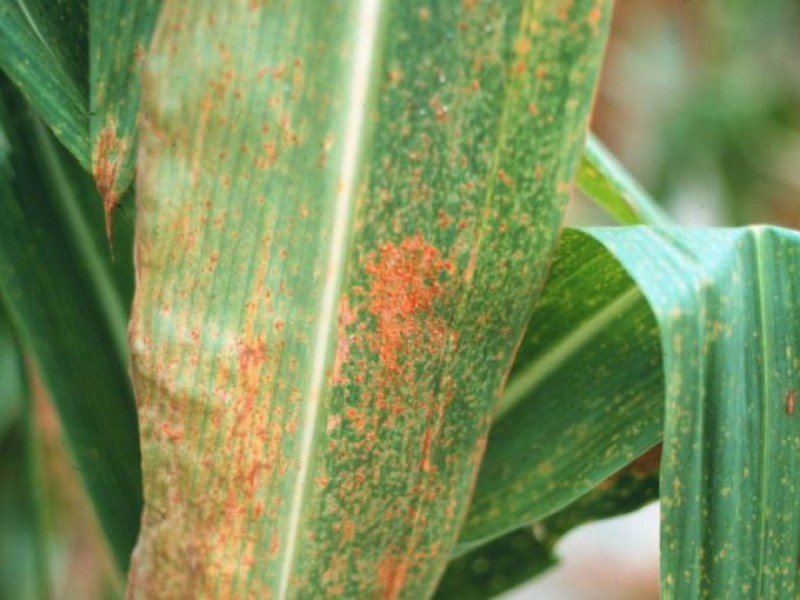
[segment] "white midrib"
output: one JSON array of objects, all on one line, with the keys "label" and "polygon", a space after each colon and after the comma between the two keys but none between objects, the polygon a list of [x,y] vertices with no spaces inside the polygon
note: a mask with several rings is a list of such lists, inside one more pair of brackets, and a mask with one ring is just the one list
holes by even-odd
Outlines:
[{"label": "white midrib", "polygon": [[27,7],[26,3],[22,0],[17,0],[17,5],[36,36],[41,43],[51,56],[55,59],[55,55],[51,47],[41,32],[38,26]]},{"label": "white midrib", "polygon": [[370,75],[375,52],[374,47],[379,27],[381,0],[359,0],[355,27],[356,39],[348,95],[349,109],[345,122],[339,185],[336,194],[327,267],[321,300],[319,317],[313,339],[311,372],[306,397],[304,418],[299,437],[298,470],[291,496],[286,545],[281,567],[277,598],[283,600],[288,597],[296,555],[305,495],[309,481],[312,453],[326,375],[329,350],[337,330],[338,296],[344,274],[347,238],[356,190],[367,109]]}]

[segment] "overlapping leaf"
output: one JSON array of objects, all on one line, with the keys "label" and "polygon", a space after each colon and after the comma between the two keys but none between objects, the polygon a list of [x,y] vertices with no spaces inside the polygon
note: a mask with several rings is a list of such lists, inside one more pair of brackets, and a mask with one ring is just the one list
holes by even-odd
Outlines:
[{"label": "overlapping leaf", "polygon": [[625,225],[646,224],[662,226],[669,224],[669,219],[659,206],[654,202],[634,179],[596,137],[589,135],[587,140],[576,181],[581,190],[592,200],[602,208],[618,222]]},{"label": "overlapping leaf", "polygon": [[794,599],[800,590],[797,558],[800,553],[800,519],[796,518],[800,476],[800,420],[796,414],[795,395],[800,386],[800,278],[800,234],[767,226],[732,230],[656,230],[645,228],[593,230],[589,233],[605,245],[641,285],[658,317],[665,359],[666,409],[661,486],[662,510],[662,592],[664,599],[705,597],[718,598],[750,597]]},{"label": "overlapping leaf", "polygon": [[658,498],[659,461],[662,448],[658,445],[621,471],[613,475],[579,499],[545,519],[510,532],[451,561],[437,590],[437,597],[443,599],[453,598],[475,600],[492,598],[538,575],[557,564],[554,546],[561,537],[574,528],[591,521],[615,516],[635,510]]},{"label": "overlapping leaf", "polygon": [[4,314],[0,310],[0,408],[7,410],[13,403],[14,417],[0,424],[0,595],[4,598],[31,600],[51,597],[43,539],[42,502],[38,479],[40,475],[35,453],[31,415],[31,404],[22,368],[22,357]]},{"label": "overlapping leaf", "polygon": [[480,471],[470,511],[461,534],[458,553],[515,528],[540,520],[578,499],[655,445],[661,439],[664,384],[658,328],[652,310],[632,279],[602,245],[577,230],[565,230],[548,283],[536,307],[489,438],[486,455]]},{"label": "overlapping leaf", "polygon": [[[800,527],[794,513],[800,454],[800,426],[795,416],[795,396],[798,385],[797,275],[800,238],[797,233],[771,228],[712,230],[651,229],[639,227],[568,233],[564,240],[594,247],[594,255],[605,254],[586,234],[600,241],[638,282],[657,316],[664,356],[666,412],[661,490],[663,511],[662,558],[663,591],[666,598],[701,597],[735,597],[740,594],[793,599],[797,589],[797,564]],[[553,456],[554,452],[498,454],[505,442],[490,442],[472,511],[463,533],[461,548],[469,548],[470,538],[491,537],[507,527],[507,514],[517,515],[521,524],[552,508],[536,504],[544,494],[518,484],[511,486],[503,476],[513,472],[520,482],[534,479],[531,458]],[[542,423],[528,423],[533,438],[542,445],[564,433],[564,427],[545,430],[555,409],[535,413]],[[512,394],[509,412],[499,417],[499,428],[510,413],[516,422],[526,416]],[[572,480],[574,474],[560,469],[541,483],[545,490],[555,481]],[[533,494],[530,513],[518,512],[517,493]],[[495,488],[506,485],[505,502]],[[507,437],[519,445],[521,433]],[[579,454],[582,443],[571,449]]]}]

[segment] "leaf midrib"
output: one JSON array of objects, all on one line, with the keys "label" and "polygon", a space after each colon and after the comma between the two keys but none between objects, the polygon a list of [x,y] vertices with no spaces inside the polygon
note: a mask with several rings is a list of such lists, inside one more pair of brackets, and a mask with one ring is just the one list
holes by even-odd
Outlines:
[{"label": "leaf midrib", "polygon": [[528,395],[550,376],[572,356],[592,342],[607,325],[630,309],[635,303],[644,298],[643,294],[635,284],[632,283],[599,311],[583,321],[573,330],[551,347],[550,351],[541,355],[534,360],[520,373],[511,380],[502,399],[495,416],[496,421],[520,401]]},{"label": "leaf midrib", "polygon": [[357,34],[352,67],[346,79],[351,82],[347,97],[349,109],[345,122],[340,174],[340,185],[335,199],[327,268],[321,297],[320,316],[314,331],[311,370],[306,395],[305,416],[299,438],[299,464],[294,486],[290,499],[290,511],[288,520],[287,547],[281,567],[277,597],[283,600],[288,596],[297,553],[297,541],[300,531],[304,502],[307,492],[322,396],[331,349],[337,328],[338,313],[337,306],[345,274],[347,254],[346,249],[352,219],[362,154],[368,138],[365,125],[374,99],[371,93],[372,73],[380,52],[378,32],[384,0],[359,0],[354,27]]}]

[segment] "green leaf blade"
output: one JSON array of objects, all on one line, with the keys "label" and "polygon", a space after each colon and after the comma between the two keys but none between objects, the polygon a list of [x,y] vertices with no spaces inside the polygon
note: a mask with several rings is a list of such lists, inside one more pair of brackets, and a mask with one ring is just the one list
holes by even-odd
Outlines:
[{"label": "green leaf blade", "polygon": [[646,224],[657,226],[666,226],[671,224],[670,218],[664,212],[647,194],[629,173],[595,136],[589,134],[576,181],[580,189],[591,199],[621,224],[628,225]]},{"label": "green leaf blade", "polygon": [[799,234],[775,228],[755,227],[735,230],[654,230],[635,228],[625,232],[595,229],[591,232],[616,254],[646,291],[661,324],[667,376],[664,457],[662,465],[662,590],[665,598],[753,596],[790,599],[796,597],[798,586],[797,556],[800,549],[800,523],[796,517],[797,480],[800,467],[800,425],[794,414],[792,391],[798,388],[797,272],[800,267]]},{"label": "green leaf blade", "polygon": [[88,83],[88,13],[86,0],[67,0],[54,3],[38,0],[9,0],[0,5],[0,66],[14,82],[39,113],[58,138],[87,170],[90,162]]}]

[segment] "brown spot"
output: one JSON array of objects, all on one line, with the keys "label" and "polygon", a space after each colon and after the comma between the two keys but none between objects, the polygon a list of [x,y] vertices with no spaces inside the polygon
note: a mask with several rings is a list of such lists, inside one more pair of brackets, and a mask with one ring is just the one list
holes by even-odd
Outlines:
[{"label": "brown spot", "polygon": [[548,69],[544,66],[538,66],[535,72],[536,77],[540,80],[544,80],[547,75]]},{"label": "brown spot", "polygon": [[434,111],[437,121],[441,122],[446,120],[448,115],[448,108],[440,101],[438,97],[434,96],[429,102],[430,108]]},{"label": "brown spot", "polygon": [[395,67],[390,70],[388,74],[389,83],[393,85],[399,83],[403,78],[403,71],[399,68]]},{"label": "brown spot", "polygon": [[421,21],[428,21],[430,18],[431,14],[430,9],[426,7],[421,7],[418,12],[418,16]]},{"label": "brown spot", "polygon": [[786,414],[790,416],[794,415],[795,411],[796,403],[796,391],[793,389],[786,391],[785,400],[785,410]]},{"label": "brown spot", "polygon": [[525,38],[519,38],[515,43],[515,49],[517,53],[521,56],[526,56],[530,51],[532,46],[529,40]]},{"label": "brown spot", "polygon": [[183,430],[179,429],[173,429],[169,423],[165,422],[162,423],[160,428],[162,433],[164,437],[171,441],[178,441],[183,438]]},{"label": "brown spot", "polygon": [[118,138],[116,132],[116,123],[113,118],[108,120],[106,127],[102,130],[95,144],[92,163],[92,168],[97,187],[103,201],[105,216],[105,227],[108,244],[113,247],[112,233],[113,219],[113,213],[120,201],[120,192],[117,188],[117,181],[120,168],[128,152],[128,141]]},{"label": "brown spot", "polygon": [[445,229],[451,226],[453,222],[453,218],[444,211],[440,209],[437,213],[437,224],[440,228]]},{"label": "brown spot", "polygon": [[432,432],[430,427],[426,427],[423,443],[422,454],[419,465],[420,471],[429,472],[432,470],[430,462],[430,452]]},{"label": "brown spot", "polygon": [[642,476],[648,475],[657,472],[660,467],[662,452],[662,444],[658,444],[646,452],[627,466],[623,471],[632,474]]},{"label": "brown spot", "polygon": [[497,173],[498,178],[505,186],[510,188],[514,187],[514,181],[503,169],[499,169]]}]

